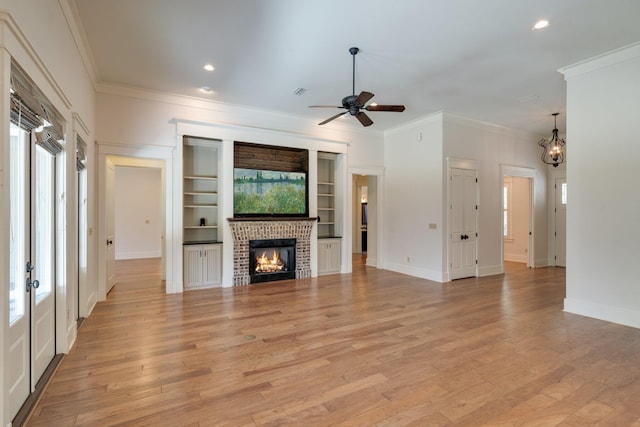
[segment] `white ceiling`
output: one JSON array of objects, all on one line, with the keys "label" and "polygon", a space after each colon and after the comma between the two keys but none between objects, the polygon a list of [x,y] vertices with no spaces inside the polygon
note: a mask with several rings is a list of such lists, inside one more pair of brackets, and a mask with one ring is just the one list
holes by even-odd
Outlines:
[{"label": "white ceiling", "polygon": [[[551,133],[554,112],[562,112],[558,124],[563,133],[566,93],[564,79],[558,69],[640,40],[640,0],[395,0],[135,0],[74,0],[100,82],[150,89],[287,113],[320,121],[341,110],[306,108],[310,105],[340,105],[341,98],[351,94],[351,56],[347,50],[354,45],[362,49],[356,58],[356,93],[366,89],[376,95],[372,102],[406,105],[405,113],[368,112],[375,124],[369,129],[385,130],[440,110],[479,120],[546,135]],[[532,31],[533,24],[543,17],[552,24],[542,31]],[[355,118],[347,116],[335,121],[361,127]],[[202,68],[205,63],[212,63],[217,69],[209,73]],[[308,89],[301,97],[291,94],[298,87]],[[207,94],[198,89],[205,85],[213,87],[213,93]]]}]

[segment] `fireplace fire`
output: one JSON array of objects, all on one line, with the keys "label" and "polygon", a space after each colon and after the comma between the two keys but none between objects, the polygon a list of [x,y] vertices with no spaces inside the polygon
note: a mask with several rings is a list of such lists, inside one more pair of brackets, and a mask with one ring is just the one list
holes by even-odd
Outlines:
[{"label": "fireplace fire", "polygon": [[286,267],[282,261],[279,256],[279,251],[273,250],[271,257],[267,257],[266,251],[262,253],[263,254],[256,259],[256,267],[255,271],[258,273],[269,273],[282,271]]},{"label": "fireplace fire", "polygon": [[271,281],[291,279],[295,278],[296,262],[296,239],[266,239],[262,240],[249,240],[249,272],[251,279],[251,283],[257,283]]}]

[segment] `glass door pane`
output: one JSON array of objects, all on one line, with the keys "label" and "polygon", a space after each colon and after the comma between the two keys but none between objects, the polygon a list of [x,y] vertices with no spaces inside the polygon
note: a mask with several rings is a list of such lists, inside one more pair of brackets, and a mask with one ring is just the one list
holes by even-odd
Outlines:
[{"label": "glass door pane", "polygon": [[35,149],[35,160],[34,205],[35,209],[34,234],[35,241],[33,247],[35,251],[34,261],[40,286],[35,290],[35,300],[37,304],[52,292],[54,280],[54,246],[55,242],[54,191],[54,157],[48,152],[38,145]]},{"label": "glass door pane", "polygon": [[25,170],[27,170],[27,162],[28,134],[17,126],[11,123],[10,130],[10,196],[10,241],[9,245],[10,261],[10,274],[9,321],[10,325],[24,316],[26,295],[25,288],[26,277],[27,227],[26,200],[28,193]]}]

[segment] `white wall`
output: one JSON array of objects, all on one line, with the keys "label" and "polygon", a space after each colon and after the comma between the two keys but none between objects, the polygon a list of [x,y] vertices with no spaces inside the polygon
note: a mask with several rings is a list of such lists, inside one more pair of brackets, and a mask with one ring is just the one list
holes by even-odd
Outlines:
[{"label": "white wall", "polygon": [[115,255],[117,260],[126,259],[161,257],[162,214],[164,209],[161,192],[161,169],[117,166],[115,170]]},{"label": "white wall", "polygon": [[[92,161],[94,152],[93,139],[94,115],[94,92],[91,78],[74,43],[71,31],[67,24],[65,2],[29,0],[0,0],[0,50],[3,57],[3,66],[0,70],[3,93],[8,94],[10,56],[20,65],[64,118],[66,138],[60,184],[56,191],[59,202],[57,238],[58,242],[56,296],[56,352],[67,352],[75,338],[76,328],[75,314],[77,277],[77,252],[76,248],[77,210],[75,199],[75,132],[82,131],[84,140],[88,143],[88,174],[89,189],[96,184]],[[0,219],[0,282],[8,283],[8,209],[8,179],[10,166],[7,162],[8,114],[2,114],[2,136],[0,140]],[[5,391],[5,357],[0,367],[0,423],[5,426],[10,422]],[[94,235],[90,233],[88,237],[89,255],[88,283],[95,285],[95,253],[96,243]],[[8,286],[3,286],[0,295],[0,316],[6,320],[5,309],[8,305]],[[95,227],[95,196],[90,190],[88,229]],[[3,356],[7,354],[6,329],[2,330],[0,345]],[[5,94],[2,101],[8,105],[8,98]],[[86,295],[96,294],[88,288]],[[7,327],[4,321],[1,328]],[[86,306],[87,301],[80,301]]]},{"label": "white wall", "polygon": [[280,131],[292,136],[319,138],[349,142],[348,167],[382,166],[384,162],[383,151],[383,134],[374,130],[337,123],[333,126],[318,126],[315,121],[289,115],[275,113],[262,110],[245,108],[192,98],[152,93],[139,90],[125,90],[102,85],[97,96],[96,108],[98,120],[96,126],[97,141],[118,144],[176,146],[176,127],[170,120],[177,119],[192,122],[222,124],[232,127],[244,127],[259,132],[269,133]]},{"label": "white wall", "polygon": [[504,239],[504,260],[518,262],[526,263],[528,258],[529,230],[529,179],[521,177],[509,177],[512,183],[512,209],[511,213],[512,229],[512,239]]},{"label": "white wall", "polygon": [[478,229],[478,258],[479,272],[480,276],[502,273],[502,254],[503,234],[502,211],[502,191],[503,179],[501,166],[511,166],[535,170],[533,195],[534,211],[533,221],[534,255],[534,267],[546,266],[548,261],[547,188],[546,167],[540,160],[537,142],[541,137],[514,130],[445,114],[444,141],[444,156],[459,159],[475,160],[478,168],[479,192]]},{"label": "white wall", "polygon": [[[502,273],[502,188],[503,180],[501,166],[507,165],[534,170],[534,206],[535,266],[547,265],[547,213],[546,166],[540,162],[537,143],[539,136],[476,121],[445,113],[438,113],[423,120],[387,133],[385,145],[386,210],[385,229],[386,233],[385,268],[437,281],[446,281],[448,277],[447,260],[446,159],[474,160],[478,168],[479,185],[478,238],[478,256],[479,276]],[[430,229],[428,224],[436,224],[436,229]]]},{"label": "white wall", "polygon": [[640,43],[564,69],[567,85],[567,144],[571,144],[571,159],[567,163],[568,202],[567,207],[567,282],[565,310],[571,312],[640,328],[640,280],[636,266],[640,257],[640,194],[638,188],[640,173],[637,162],[640,158],[640,132],[638,127],[640,106]]},{"label": "white wall", "polygon": [[[435,115],[387,133],[385,143],[385,196],[384,213],[385,244],[383,266],[387,269],[442,282],[445,262],[443,255],[443,187],[442,114]],[[431,223],[436,225],[437,229],[428,229]]]}]

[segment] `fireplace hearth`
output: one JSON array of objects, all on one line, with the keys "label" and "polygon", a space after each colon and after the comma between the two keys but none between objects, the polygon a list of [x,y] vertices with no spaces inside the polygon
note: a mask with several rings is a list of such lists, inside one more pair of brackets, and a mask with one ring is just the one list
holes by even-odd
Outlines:
[{"label": "fireplace hearth", "polygon": [[290,279],[296,279],[296,239],[258,239],[249,241],[249,269],[250,283],[258,283]]}]

